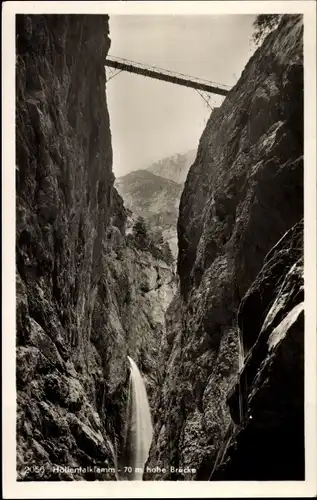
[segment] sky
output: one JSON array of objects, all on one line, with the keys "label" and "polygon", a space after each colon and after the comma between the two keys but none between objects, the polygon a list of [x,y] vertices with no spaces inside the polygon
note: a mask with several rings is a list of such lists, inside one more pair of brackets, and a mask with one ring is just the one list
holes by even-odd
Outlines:
[{"label": "sky", "polygon": [[[155,65],[163,68],[231,86],[235,84],[254,50],[251,42],[252,24],[256,15],[207,15],[201,16],[161,15],[115,15],[110,17],[110,32],[111,44],[109,55],[128,59],[149,65]],[[165,82],[155,80],[126,72],[121,72],[107,82],[107,96],[112,137],[114,163],[112,167],[117,178],[131,171],[146,168],[154,162],[171,155],[197,148],[199,140],[210,113],[210,109],[196,90]],[[210,101],[210,106],[219,106],[224,97],[213,95]]]}]

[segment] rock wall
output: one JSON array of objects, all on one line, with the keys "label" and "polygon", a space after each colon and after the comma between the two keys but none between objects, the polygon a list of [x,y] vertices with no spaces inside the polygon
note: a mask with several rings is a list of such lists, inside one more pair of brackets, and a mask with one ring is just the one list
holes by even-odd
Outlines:
[{"label": "rock wall", "polygon": [[[166,468],[166,474],[146,474],[145,479],[171,480],[246,479],[303,479],[303,331],[302,246],[299,221],[303,218],[303,28],[301,16],[283,16],[278,29],[270,34],[249,61],[239,80],[220,107],[213,111],[201,138],[196,158],[189,172],[181,198],[178,225],[179,248],[178,269],[180,284],[180,296],[174,300],[167,314],[167,329],[160,349],[162,388],[158,390],[155,414],[155,435],[147,466]],[[194,468],[197,472],[170,472],[170,466],[181,469]],[[293,448],[287,440],[292,440],[291,433],[297,434]],[[269,452],[271,464],[264,460],[265,450]],[[278,458],[284,460],[283,466],[277,468]]]},{"label": "rock wall", "polygon": [[305,476],[304,435],[304,289],[303,276],[303,222],[299,222],[288,231],[266,256],[263,267],[241,303],[238,315],[238,320],[244,348],[249,346],[252,338],[253,345],[245,359],[236,384],[229,393],[228,402],[232,419],[234,423],[232,430],[224,441],[224,446],[218,455],[212,476],[212,480],[303,480]]},{"label": "rock wall", "polygon": [[[108,34],[108,16],[82,15],[18,15],[16,19],[16,187],[17,341],[17,475],[20,480],[117,479],[112,471],[100,474],[87,466],[114,467],[120,452],[123,431],[128,375],[127,354],[134,358],[146,375],[150,390],[156,382],[155,372],[159,339],[164,330],[164,310],[172,296],[175,278],[171,269],[165,263],[138,249],[125,236],[125,210],[121,199],[113,187],[111,136],[105,91],[105,75],[104,64],[110,45]],[[54,466],[87,467],[86,473],[54,469]]]}]

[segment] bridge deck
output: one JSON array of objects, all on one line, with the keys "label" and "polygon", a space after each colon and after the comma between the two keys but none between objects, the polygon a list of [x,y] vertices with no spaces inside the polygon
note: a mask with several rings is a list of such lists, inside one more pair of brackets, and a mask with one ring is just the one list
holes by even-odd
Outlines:
[{"label": "bridge deck", "polygon": [[108,56],[106,60],[105,65],[116,69],[133,73],[159,80],[160,80],[199,90],[224,96],[228,93],[230,89],[227,86],[216,83],[210,82],[178,73],[173,73],[167,70],[144,65],[127,60]]}]

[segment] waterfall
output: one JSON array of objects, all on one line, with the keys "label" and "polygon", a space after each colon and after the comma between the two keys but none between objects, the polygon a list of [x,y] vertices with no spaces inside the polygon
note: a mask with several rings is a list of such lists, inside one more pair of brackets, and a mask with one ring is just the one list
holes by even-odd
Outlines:
[{"label": "waterfall", "polygon": [[239,352],[239,372],[240,374],[244,366],[245,356],[243,342],[242,333],[240,329],[239,330],[238,340]]},{"label": "waterfall", "polygon": [[151,419],[151,414],[144,382],[140,372],[135,362],[128,356],[130,367],[130,377],[127,416],[128,420],[128,425],[126,435],[126,446],[128,446],[130,451],[129,456],[130,465],[128,479],[138,480],[142,480],[144,466],[148,456],[152,440],[153,429]]},{"label": "waterfall", "polygon": [[241,374],[243,370],[245,361],[245,354],[243,342],[242,332],[239,330],[239,338],[238,336],[239,342],[239,370],[238,374],[239,380],[239,408],[240,424],[242,424],[244,419],[244,414],[245,410],[244,405],[244,398],[246,391],[246,385],[241,383]]}]

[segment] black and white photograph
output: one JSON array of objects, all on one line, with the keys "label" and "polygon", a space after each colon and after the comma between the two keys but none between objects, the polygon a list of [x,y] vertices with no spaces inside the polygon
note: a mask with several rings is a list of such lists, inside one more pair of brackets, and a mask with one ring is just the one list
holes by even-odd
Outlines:
[{"label": "black and white photograph", "polygon": [[[100,13],[87,5],[85,11],[61,9],[51,7],[56,2],[21,2],[23,8],[14,13],[14,112],[11,145],[14,151],[14,271],[14,331],[5,331],[14,347],[13,406],[6,406],[15,435],[11,451],[16,468],[10,472],[20,488],[47,483],[46,490],[67,482],[85,488],[85,483],[104,484],[104,498],[110,495],[107,483],[122,482],[122,492],[137,485],[151,489],[149,482],[187,483],[183,490],[206,483],[212,497],[221,484],[257,484],[259,493],[268,484],[293,482],[304,487],[316,464],[316,450],[308,452],[309,440],[314,447],[316,429],[308,436],[307,417],[311,425],[316,411],[316,384],[307,374],[317,370],[305,367],[308,355],[316,356],[316,325],[305,322],[314,318],[315,294],[306,292],[316,270],[306,271],[307,224],[313,221],[309,247],[316,243],[316,206],[309,216],[306,193],[313,190],[316,172],[304,140],[315,117],[306,119],[307,68],[306,47],[306,20],[314,20],[313,1],[286,2],[284,11],[273,7],[277,2],[254,2],[264,7],[243,12],[242,0],[229,10],[188,13],[195,2],[170,2],[179,8],[150,12],[151,2],[139,2],[139,9],[113,7],[136,2],[90,2],[101,5]],[[13,172],[13,163],[2,167]]]}]

